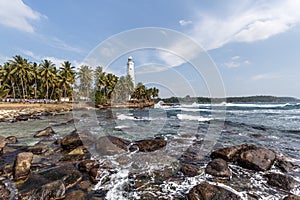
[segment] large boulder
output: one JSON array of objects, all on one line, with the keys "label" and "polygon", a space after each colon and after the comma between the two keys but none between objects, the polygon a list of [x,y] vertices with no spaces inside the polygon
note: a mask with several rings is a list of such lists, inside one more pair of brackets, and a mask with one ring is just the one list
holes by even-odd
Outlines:
[{"label": "large boulder", "polygon": [[267,183],[271,186],[275,187],[288,191],[292,190],[297,184],[299,184],[296,180],[289,176],[282,174],[275,173],[272,173],[264,175],[267,179]]},{"label": "large boulder", "polygon": [[34,136],[35,138],[44,137],[49,137],[55,134],[54,130],[50,127],[47,127],[44,129],[36,132]]},{"label": "large boulder", "polygon": [[30,172],[31,162],[33,158],[33,153],[29,152],[23,152],[18,154],[15,160],[13,170],[14,179],[17,180],[26,179]]},{"label": "large boulder", "polygon": [[227,178],[231,177],[231,172],[226,161],[222,159],[218,158],[219,159],[215,159],[208,163],[208,164],[205,170],[205,173],[215,176],[220,177],[227,177]]},{"label": "large boulder", "polygon": [[76,130],[72,131],[69,135],[67,135],[62,139],[61,144],[62,148],[66,150],[73,150],[77,148],[78,147],[83,145],[82,141],[79,135],[79,132]]},{"label": "large boulder", "polygon": [[3,150],[4,148],[7,144],[7,142],[3,139],[4,140],[0,140],[0,155],[2,155],[3,154]]},{"label": "large boulder", "polygon": [[239,200],[242,198],[234,193],[223,188],[218,186],[212,185],[206,182],[200,184],[195,186],[189,191],[188,195],[188,199],[191,200],[223,200],[227,199],[234,200]]},{"label": "large boulder", "polygon": [[248,169],[260,171],[265,171],[270,169],[274,162],[276,158],[276,154],[271,150],[265,148],[259,147],[257,147],[257,148],[245,151],[240,154],[240,157],[238,161],[239,165]]},{"label": "large boulder", "polygon": [[256,148],[255,146],[246,144],[242,144],[244,145],[233,146],[220,149],[217,150],[212,152],[210,156],[212,157],[210,158],[221,158],[229,162],[233,162],[237,161],[241,153],[241,152],[252,149]]},{"label": "large boulder", "polygon": [[133,145],[130,146],[129,150],[131,151],[135,151],[137,150],[141,152],[150,152],[155,151],[161,149],[167,145],[167,141],[162,138],[156,138],[154,139],[149,139],[145,140],[135,141]]},{"label": "large boulder", "polygon": [[101,155],[111,155],[118,154],[124,152],[128,150],[128,146],[131,142],[127,140],[112,136],[105,136],[98,138],[96,142],[96,148],[97,152]]}]

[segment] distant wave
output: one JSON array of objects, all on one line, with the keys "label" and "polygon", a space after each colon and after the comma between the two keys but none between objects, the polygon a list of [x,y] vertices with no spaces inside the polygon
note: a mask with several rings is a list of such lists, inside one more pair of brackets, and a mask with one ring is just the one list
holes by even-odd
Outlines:
[{"label": "distant wave", "polygon": [[207,118],[199,116],[196,116],[184,114],[177,114],[177,118],[181,120],[188,120],[195,121],[199,121],[203,122],[212,120],[212,118]]}]

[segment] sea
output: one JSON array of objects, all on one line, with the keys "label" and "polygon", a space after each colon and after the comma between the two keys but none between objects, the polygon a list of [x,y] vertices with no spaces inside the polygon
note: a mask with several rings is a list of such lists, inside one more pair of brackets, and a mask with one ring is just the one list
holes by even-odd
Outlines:
[{"label": "sea", "polygon": [[[252,144],[265,147],[273,150],[278,154],[295,163],[300,165],[300,103],[223,103],[217,104],[197,104],[199,103],[169,105],[158,103],[153,108],[137,109],[124,108],[99,110],[93,109],[87,110],[81,109],[67,113],[63,113],[53,116],[43,116],[41,120],[35,120],[12,123],[0,123],[0,135],[4,137],[14,135],[19,139],[19,143],[26,145],[33,145],[40,140],[32,137],[35,132],[51,125],[56,133],[54,137],[61,138],[75,129],[89,131],[97,137],[111,135],[132,141],[140,140],[158,137],[163,138],[168,142],[166,147],[158,151],[143,153],[134,151],[108,156],[104,156],[95,150],[90,143],[85,145],[91,152],[93,157],[100,165],[109,163],[114,169],[100,169],[98,175],[99,183],[95,185],[94,190],[104,194],[106,200],[139,199],[147,197],[155,199],[185,199],[189,190],[194,186],[204,181],[215,183],[214,178],[204,172],[211,151],[228,146],[244,144]],[[281,199],[288,194],[281,190],[268,186],[262,172],[256,172],[242,168],[234,164],[229,164],[233,177],[225,183],[219,182],[218,185],[240,195],[242,199]],[[202,171],[198,176],[189,178],[177,173],[175,177],[167,178],[157,177],[158,172],[167,168],[176,170],[185,154],[191,153],[191,149],[198,157],[203,158],[204,162],[198,162]],[[67,121],[73,118],[80,119],[75,124],[60,126],[54,126]],[[300,182],[300,171],[296,170],[288,174]],[[298,187],[290,192],[300,196],[300,188]],[[138,177],[144,177],[138,188],[136,181]],[[271,172],[279,172],[278,168],[272,167]]]}]

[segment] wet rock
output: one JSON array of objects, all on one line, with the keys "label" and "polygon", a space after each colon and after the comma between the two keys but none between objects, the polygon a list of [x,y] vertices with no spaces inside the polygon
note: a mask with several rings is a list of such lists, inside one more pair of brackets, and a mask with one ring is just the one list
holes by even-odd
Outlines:
[{"label": "wet rock", "polygon": [[34,200],[49,199],[61,199],[65,196],[66,188],[63,182],[64,181],[58,180],[44,185],[32,191],[29,196],[28,199]]},{"label": "wet rock", "polygon": [[17,137],[13,136],[8,136],[10,137],[6,137],[5,140],[7,143],[8,144],[14,144],[18,142]]},{"label": "wet rock", "polygon": [[1,181],[0,182],[0,199],[6,200],[10,199],[10,191],[6,188],[5,184]]},{"label": "wet rock", "polygon": [[79,200],[83,200],[87,199],[85,197],[85,193],[81,190],[75,190],[71,192],[66,195],[65,200],[76,200],[74,199]]},{"label": "wet rock", "polygon": [[55,134],[54,130],[50,127],[47,127],[44,129],[36,132],[34,136],[35,138],[44,137],[49,137]]},{"label": "wet rock", "polygon": [[4,140],[0,140],[0,155],[4,154],[3,153],[3,150],[4,148],[7,144],[8,143]]},{"label": "wet rock", "polygon": [[53,125],[54,126],[62,126],[76,123],[80,121],[80,120],[75,118],[73,119],[72,119],[62,123]]},{"label": "wet rock", "polygon": [[267,183],[271,186],[286,190],[287,191],[289,191],[295,187],[295,185],[299,184],[298,182],[291,177],[286,175],[275,173],[272,173],[264,175],[267,179]]},{"label": "wet rock", "polygon": [[188,195],[188,199],[191,200],[223,200],[227,199],[234,200],[240,200],[241,198],[237,195],[221,187],[212,185],[206,182],[200,184],[195,186],[189,191]]},{"label": "wet rock", "polygon": [[99,170],[99,166],[97,165],[93,167],[89,172],[90,173],[88,173],[90,178],[93,183],[95,183],[95,184],[99,182],[96,178],[97,178],[98,170]]},{"label": "wet rock", "polygon": [[214,151],[211,153],[210,157],[213,158],[221,158],[225,160],[225,161],[232,162],[236,162],[239,157],[241,153],[241,152],[252,149],[255,149],[256,147],[252,145],[245,144],[241,145],[228,147]]},{"label": "wet rock", "polygon": [[61,142],[61,145],[63,149],[68,150],[72,150],[78,147],[83,145],[82,141],[79,135],[79,132],[77,130],[73,130],[75,131],[72,131],[69,135],[65,136]]},{"label": "wet rock", "polygon": [[96,162],[95,160],[85,160],[81,162],[78,164],[78,169],[81,171],[85,172],[89,172],[94,166]]},{"label": "wet rock", "polygon": [[23,114],[25,115],[20,115],[15,118],[17,122],[18,121],[28,121],[30,119],[30,115],[28,114]]},{"label": "wet rock", "polygon": [[138,149],[138,151],[143,152],[148,152],[155,151],[161,149],[167,145],[167,141],[161,138],[156,138],[154,139],[142,140],[134,142],[134,144],[130,146],[129,150],[132,151],[134,151]]},{"label": "wet rock", "polygon": [[27,150],[27,151],[31,152],[36,155],[45,153],[47,150],[47,145],[43,144],[39,144],[39,143],[33,146],[28,147]]},{"label": "wet rock", "polygon": [[17,155],[14,165],[13,170],[14,179],[17,180],[26,179],[30,172],[31,160],[32,162],[33,157],[33,153],[29,152],[22,152]]},{"label": "wet rock", "polygon": [[82,179],[82,176],[80,172],[76,170],[74,170],[70,173],[65,175],[62,179],[65,185],[66,189],[68,189],[74,186],[79,183]]},{"label": "wet rock", "polygon": [[283,200],[300,200],[300,196],[294,195],[290,195],[286,196]]},{"label": "wet rock", "polygon": [[193,177],[199,175],[201,172],[201,170],[196,167],[197,166],[186,164],[185,164],[180,168],[182,169],[180,169],[183,174],[188,177]]},{"label": "wet rock", "polygon": [[131,142],[120,138],[119,138],[112,136],[104,136],[97,139],[96,148],[97,152],[101,155],[112,155],[127,151],[127,147],[130,143]]},{"label": "wet rock", "polygon": [[277,160],[275,164],[275,166],[279,168],[282,172],[290,172],[294,170],[294,169],[298,166],[289,161],[281,160]]},{"label": "wet rock", "polygon": [[264,148],[259,147],[254,149],[242,152],[238,161],[239,165],[248,169],[260,171],[265,171],[270,169],[274,162],[276,158],[276,154],[271,150]]},{"label": "wet rock", "polygon": [[67,154],[70,155],[82,155],[87,153],[89,151],[85,148],[87,147],[81,146],[78,147]]},{"label": "wet rock", "polygon": [[222,159],[215,159],[208,163],[208,164],[205,170],[206,173],[214,176],[221,177],[231,177],[231,173],[230,169],[229,169],[226,161]]}]

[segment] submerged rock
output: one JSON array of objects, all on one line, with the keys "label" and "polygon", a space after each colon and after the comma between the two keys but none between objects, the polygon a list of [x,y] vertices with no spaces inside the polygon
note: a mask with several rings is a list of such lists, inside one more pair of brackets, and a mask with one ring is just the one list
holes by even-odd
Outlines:
[{"label": "submerged rock", "polygon": [[98,139],[96,143],[96,148],[97,152],[101,155],[112,155],[121,153],[127,151],[128,147],[127,147],[131,142],[127,140],[112,136],[105,136],[98,138]]},{"label": "submerged rock", "polygon": [[14,144],[18,142],[17,137],[13,136],[8,136],[10,137],[6,137],[5,140],[7,143],[8,144]]},{"label": "submerged rock", "polygon": [[275,164],[275,166],[279,168],[282,172],[290,172],[294,170],[294,169],[298,167],[298,166],[289,161],[281,160],[277,160]]},{"label": "submerged rock", "polygon": [[206,173],[214,176],[221,177],[231,177],[231,173],[230,169],[229,169],[226,161],[222,159],[218,158],[219,159],[215,159],[208,163],[208,164],[205,170]]},{"label": "submerged rock", "polygon": [[167,145],[167,141],[161,138],[156,138],[154,139],[142,140],[134,142],[134,144],[130,146],[129,150],[132,151],[134,151],[138,149],[138,151],[143,152],[149,152],[158,150],[166,146]]},{"label": "submerged rock", "polygon": [[50,127],[47,127],[44,129],[36,132],[34,136],[35,138],[44,137],[49,137],[55,134],[54,130]]},{"label": "submerged rock", "polygon": [[227,190],[223,188],[218,186],[212,185],[206,182],[200,184],[195,186],[189,191],[188,195],[188,199],[191,200],[223,200],[227,199],[234,200],[239,200],[242,198],[232,192]]},{"label": "submerged rock", "polygon": [[26,179],[30,172],[31,160],[32,162],[33,157],[33,153],[29,152],[22,152],[17,155],[14,165],[13,170],[14,179],[17,180]]},{"label": "submerged rock", "polygon": [[0,140],[0,155],[4,154],[3,153],[3,150],[4,148],[7,144],[8,143],[4,140]]},{"label": "submerged rock", "polygon": [[299,184],[296,180],[289,176],[281,174],[274,173],[270,173],[270,174],[263,175],[267,178],[267,183],[271,186],[286,190],[286,191],[290,191],[292,189],[298,184]]},{"label": "submerged rock", "polygon": [[259,147],[257,148],[242,152],[238,161],[239,165],[241,166],[252,170],[263,171],[269,170],[274,163],[274,162],[276,158],[276,154],[271,150],[265,148]]},{"label": "submerged rock", "polygon": [[63,182],[64,181],[58,180],[44,185],[32,191],[28,197],[28,199],[32,200],[51,199],[61,199],[65,196],[66,190],[66,188]]}]

